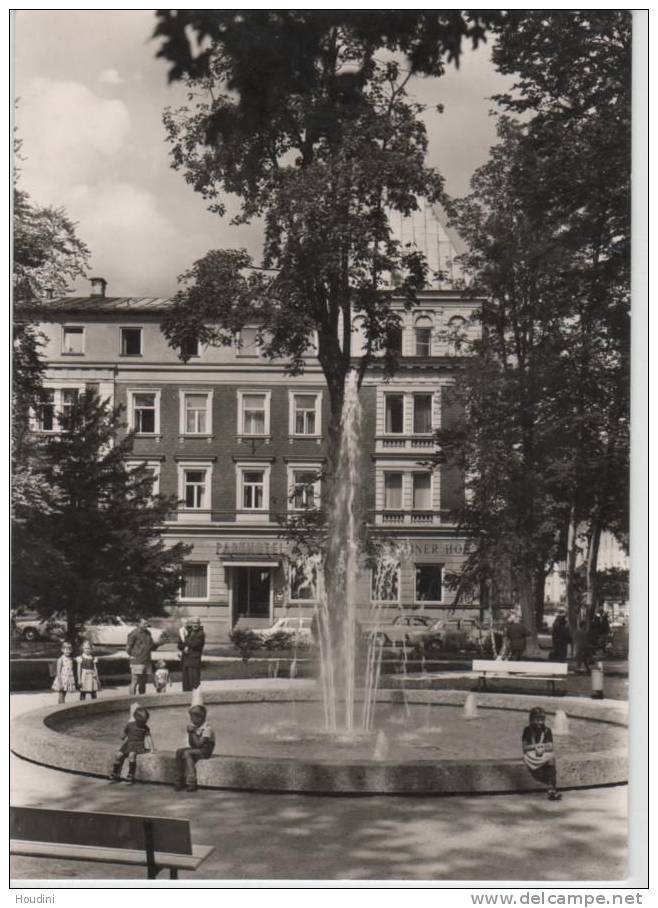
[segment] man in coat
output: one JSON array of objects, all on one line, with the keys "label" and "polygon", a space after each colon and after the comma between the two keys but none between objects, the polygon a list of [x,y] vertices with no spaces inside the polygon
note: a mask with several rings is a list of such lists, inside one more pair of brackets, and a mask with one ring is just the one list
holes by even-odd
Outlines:
[{"label": "man in coat", "polygon": [[131,681],[130,686],[130,695],[134,697],[135,693],[144,694],[146,690],[146,682],[148,675],[152,674],[152,667],[151,654],[155,646],[152,636],[149,630],[149,623],[147,619],[141,619],[138,626],[132,630],[128,636],[126,650],[130,658]]},{"label": "man in coat", "polygon": [[205,635],[199,618],[193,618],[186,630],[183,639],[179,640],[178,647],[180,651],[182,674],[182,685],[183,691],[190,691],[200,686],[202,654],[205,643]]},{"label": "man in coat", "polygon": [[512,615],[506,629],[506,633],[508,641],[509,657],[512,660],[520,660],[525,652],[528,632],[519,615],[516,613]]},{"label": "man in coat", "polygon": [[568,647],[572,640],[565,610],[560,608],[553,624],[552,633],[552,657],[554,661],[563,662],[567,660]]}]

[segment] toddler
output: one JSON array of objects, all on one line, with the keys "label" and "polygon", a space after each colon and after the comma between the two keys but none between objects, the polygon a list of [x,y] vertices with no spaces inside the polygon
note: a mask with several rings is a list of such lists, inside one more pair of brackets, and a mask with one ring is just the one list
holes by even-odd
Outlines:
[{"label": "toddler", "polygon": [[69,643],[63,643],[62,648],[62,653],[57,661],[55,675],[51,690],[58,691],[58,703],[65,703],[65,698],[67,693],[71,693],[76,691],[77,687],[74,661],[72,655],[72,645]]},{"label": "toddler", "polygon": [[164,660],[159,660],[156,664],[156,669],[154,675],[154,682],[157,693],[165,692],[170,685],[169,671]]},{"label": "toddler", "polygon": [[539,707],[531,709],[529,716],[529,724],[524,730],[522,736],[523,759],[532,776],[547,785],[549,800],[555,801],[560,800],[562,796],[556,791],[556,769],[552,731],[545,724],[545,711]]},{"label": "toddler", "polygon": [[186,746],[177,750],[175,757],[176,772],[174,788],[177,792],[185,789],[191,792],[197,790],[197,783],[196,764],[199,760],[207,759],[212,755],[215,744],[215,734],[206,720],[207,713],[204,706],[192,706],[189,711],[191,723],[187,725]]},{"label": "toddler", "polygon": [[82,646],[82,654],[76,657],[78,672],[78,678],[80,693],[80,700],[84,701],[88,692],[92,700],[97,698],[97,693],[101,688],[100,680],[97,666],[98,660],[93,654],[91,643],[85,640]]},{"label": "toddler", "polygon": [[137,756],[155,750],[148,725],[149,713],[145,707],[136,707],[133,716],[124,729],[124,737],[121,745],[114,757],[112,769],[109,776],[111,782],[120,781],[123,763],[128,757],[128,768],[127,781],[133,783],[135,779]]}]

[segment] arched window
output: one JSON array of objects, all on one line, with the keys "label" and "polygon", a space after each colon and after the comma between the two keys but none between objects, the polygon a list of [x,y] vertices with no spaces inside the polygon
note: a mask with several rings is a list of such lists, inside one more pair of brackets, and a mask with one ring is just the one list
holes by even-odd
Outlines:
[{"label": "arched window", "polygon": [[465,338],[465,334],[466,320],[462,316],[456,315],[450,318],[448,322],[448,355],[452,356],[459,355],[462,351],[463,342]]},{"label": "arched window", "polygon": [[415,321],[415,355],[421,357],[427,357],[431,356],[432,340],[432,332],[433,326],[431,318],[427,316],[418,316]]}]

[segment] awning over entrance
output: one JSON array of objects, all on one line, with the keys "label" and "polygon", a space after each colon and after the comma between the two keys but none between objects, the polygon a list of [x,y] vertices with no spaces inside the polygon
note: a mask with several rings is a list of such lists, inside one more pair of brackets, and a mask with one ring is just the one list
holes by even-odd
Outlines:
[{"label": "awning over entrance", "polygon": [[281,558],[237,553],[222,555],[221,559],[225,567],[257,567],[272,568],[279,567],[281,563]]}]

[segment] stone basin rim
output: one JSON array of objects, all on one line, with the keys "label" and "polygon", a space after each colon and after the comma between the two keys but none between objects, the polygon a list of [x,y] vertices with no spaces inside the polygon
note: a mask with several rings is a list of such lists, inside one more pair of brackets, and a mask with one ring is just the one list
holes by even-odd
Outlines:
[{"label": "stone basin rim", "polygon": [[[459,758],[368,761],[350,760],[348,754],[343,762],[265,755],[218,755],[199,764],[199,785],[208,788],[318,794],[465,794],[536,790],[542,787],[531,778],[519,758]],[[122,696],[70,704],[55,704],[20,715],[12,724],[12,751],[19,756],[36,763],[67,771],[106,777],[109,758],[107,744],[76,738],[76,756],[73,760],[67,734],[57,729],[57,719],[84,712],[90,715],[127,710],[128,703],[136,700],[148,707],[189,706],[189,694],[175,693],[140,697]],[[565,788],[626,783],[626,750],[616,749],[565,755],[558,762],[559,779]],[[586,700],[546,703],[547,698],[534,695],[477,694],[477,701],[480,708],[522,711],[542,701],[550,712],[563,708],[574,718],[627,726],[626,709]],[[257,690],[245,689],[203,689],[206,704],[279,702],[321,699],[316,689],[289,689]],[[160,751],[139,758],[138,781],[168,783],[173,781],[173,752]],[[414,705],[461,706],[469,692],[445,690],[429,691],[407,691],[406,701]],[[398,703],[404,700],[400,690],[380,690],[377,701]]]}]

